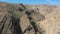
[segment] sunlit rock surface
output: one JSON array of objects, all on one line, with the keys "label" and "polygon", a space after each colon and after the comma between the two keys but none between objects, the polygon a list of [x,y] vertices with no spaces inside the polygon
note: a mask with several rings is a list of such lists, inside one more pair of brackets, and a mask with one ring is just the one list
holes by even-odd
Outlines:
[{"label": "sunlit rock surface", "polygon": [[[0,34],[60,34],[60,6],[50,5],[34,5],[20,4],[14,4],[4,3],[0,3]],[[39,27],[40,27],[40,28],[39,29]]]}]

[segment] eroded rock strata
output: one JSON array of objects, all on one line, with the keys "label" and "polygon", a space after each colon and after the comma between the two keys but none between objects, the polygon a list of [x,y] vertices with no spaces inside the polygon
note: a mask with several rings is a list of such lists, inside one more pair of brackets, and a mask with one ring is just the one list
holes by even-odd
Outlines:
[{"label": "eroded rock strata", "polygon": [[0,17],[1,15],[0,20],[0,34],[45,34],[45,30],[41,28],[39,24],[38,23],[39,21],[43,21],[45,18],[45,16],[39,13],[38,9],[34,10],[32,9],[28,9],[28,7],[22,4],[17,4],[19,5],[15,4],[17,5],[13,4],[15,5],[11,4],[8,4],[0,3],[1,4],[0,9]]}]

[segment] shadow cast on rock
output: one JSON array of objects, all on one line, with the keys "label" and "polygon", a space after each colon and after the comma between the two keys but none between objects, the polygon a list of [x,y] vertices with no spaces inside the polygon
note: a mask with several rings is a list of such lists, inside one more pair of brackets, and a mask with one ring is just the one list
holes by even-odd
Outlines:
[{"label": "shadow cast on rock", "polygon": [[12,17],[11,21],[12,19],[12,24],[14,31],[14,33],[12,34],[23,34],[22,29],[21,31],[21,26],[19,25],[20,21],[20,19],[13,17]]}]

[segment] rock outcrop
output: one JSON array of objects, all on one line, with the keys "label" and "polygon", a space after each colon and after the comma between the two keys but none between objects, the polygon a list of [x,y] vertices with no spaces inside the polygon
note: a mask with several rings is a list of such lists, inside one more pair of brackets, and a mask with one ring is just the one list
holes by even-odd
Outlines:
[{"label": "rock outcrop", "polygon": [[0,3],[0,34],[60,34],[60,6],[50,5],[34,5],[20,4],[14,4],[4,3]]},{"label": "rock outcrop", "polygon": [[0,3],[1,7],[0,5],[0,34],[45,34],[44,28],[43,30],[38,23],[39,21],[43,21],[45,19],[45,15],[44,17],[43,15],[39,13],[38,9],[34,10],[35,9],[30,10],[32,9],[27,9],[29,8],[25,5],[21,4],[10,4],[4,3]]}]

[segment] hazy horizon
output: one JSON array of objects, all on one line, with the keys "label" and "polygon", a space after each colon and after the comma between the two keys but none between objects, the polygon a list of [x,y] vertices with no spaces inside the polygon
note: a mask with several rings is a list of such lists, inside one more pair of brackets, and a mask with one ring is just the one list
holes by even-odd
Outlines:
[{"label": "hazy horizon", "polygon": [[44,4],[55,5],[60,5],[60,0],[0,0],[0,2],[4,2],[13,3],[17,3],[15,4],[19,3],[28,4]]}]

